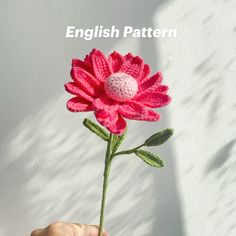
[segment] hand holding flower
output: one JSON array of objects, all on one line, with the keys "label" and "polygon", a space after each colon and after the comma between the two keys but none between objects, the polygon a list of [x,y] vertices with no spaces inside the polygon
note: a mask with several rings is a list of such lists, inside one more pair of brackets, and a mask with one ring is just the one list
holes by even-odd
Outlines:
[{"label": "hand holding flower", "polygon": [[[75,223],[57,222],[53,222],[55,223],[52,223],[45,228],[41,229],[35,229],[31,234],[31,236],[97,236],[99,231],[98,226],[94,225],[87,225]],[[103,236],[109,236],[108,233],[104,231],[103,234]]]}]

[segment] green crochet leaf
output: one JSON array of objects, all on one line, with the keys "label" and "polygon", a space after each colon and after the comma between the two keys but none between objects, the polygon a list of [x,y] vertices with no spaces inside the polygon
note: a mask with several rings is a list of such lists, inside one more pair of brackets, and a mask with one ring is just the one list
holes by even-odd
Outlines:
[{"label": "green crochet leaf", "polygon": [[118,149],[121,144],[125,138],[127,132],[127,128],[123,134],[118,136],[119,135],[115,135],[113,136],[112,149],[112,153],[115,153]]},{"label": "green crochet leaf", "polygon": [[147,151],[140,149],[141,150],[137,150],[136,149],[135,154],[140,158],[146,163],[151,166],[158,168],[164,167],[164,163],[163,162],[157,155]]},{"label": "green crochet leaf", "polygon": [[94,122],[89,119],[86,118],[85,120],[84,118],[83,125],[87,128],[92,132],[96,134],[96,135],[100,137],[104,140],[107,141],[109,139],[109,135],[102,127],[98,125]]},{"label": "green crochet leaf", "polygon": [[144,144],[146,146],[157,146],[162,144],[166,142],[173,134],[174,130],[169,128],[165,129],[153,135],[146,140]]}]

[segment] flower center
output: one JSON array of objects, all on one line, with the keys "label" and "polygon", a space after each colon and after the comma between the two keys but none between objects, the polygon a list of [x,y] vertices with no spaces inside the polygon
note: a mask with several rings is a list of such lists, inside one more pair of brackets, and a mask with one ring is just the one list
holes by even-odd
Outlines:
[{"label": "flower center", "polygon": [[133,98],[136,94],[138,89],[138,84],[136,80],[131,76],[127,74],[123,73],[115,73],[113,74],[105,80],[104,87],[105,92],[108,97],[116,101],[123,102]]}]

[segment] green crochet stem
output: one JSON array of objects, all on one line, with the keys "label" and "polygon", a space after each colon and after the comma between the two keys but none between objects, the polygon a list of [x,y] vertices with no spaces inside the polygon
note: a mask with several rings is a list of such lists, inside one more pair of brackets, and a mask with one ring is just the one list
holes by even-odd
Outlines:
[{"label": "green crochet stem", "polygon": [[126,155],[130,154],[135,153],[135,151],[144,146],[146,144],[141,144],[143,145],[140,145],[132,149],[127,150],[115,153],[114,154],[112,157],[112,161],[114,157],[117,156],[122,155]]},{"label": "green crochet stem", "polygon": [[104,177],[103,182],[103,187],[102,198],[100,214],[99,231],[99,232],[98,236],[102,236],[103,229],[104,223],[104,217],[106,201],[106,196],[110,171],[112,161],[116,156],[124,154],[129,154],[133,153],[145,144],[140,145],[135,148],[116,153],[116,151],[121,142],[124,140],[125,134],[123,136],[120,136],[120,140],[115,140],[116,136],[111,133],[110,134],[108,140],[106,153],[105,160],[105,165],[103,177]]},{"label": "green crochet stem", "polygon": [[100,214],[99,232],[98,236],[102,236],[103,231],[104,219],[104,215],[106,200],[107,186],[108,188],[108,182],[110,170],[112,158],[112,142],[113,136],[110,132],[110,134],[107,146],[105,161],[105,165],[104,172],[103,177],[104,175],[103,186],[102,198]]},{"label": "green crochet stem", "polygon": [[107,142],[107,147],[105,159],[105,166],[104,171],[103,188],[101,206],[100,215],[99,232],[98,236],[102,236],[103,232],[104,218],[105,207],[106,201],[106,196],[108,185],[109,175],[112,161],[116,157],[122,155],[128,155],[133,153],[141,159],[147,164],[153,167],[158,168],[165,167],[163,162],[158,155],[152,153],[148,151],[139,148],[146,146],[146,147],[153,146],[157,146],[161,145],[167,141],[171,137],[173,133],[173,129],[166,129],[156,133],[147,139],[146,139],[144,143],[134,148],[129,149],[118,152],[117,151],[121,143],[124,141],[126,132],[126,130],[123,135],[118,136],[111,134],[113,133],[108,134],[103,128],[99,126],[91,120],[85,119],[83,124],[90,130],[101,138]]}]

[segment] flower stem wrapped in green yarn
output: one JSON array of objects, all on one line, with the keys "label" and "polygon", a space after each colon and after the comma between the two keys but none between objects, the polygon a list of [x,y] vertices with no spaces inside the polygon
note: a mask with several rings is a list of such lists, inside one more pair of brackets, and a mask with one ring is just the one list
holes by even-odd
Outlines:
[{"label": "flower stem wrapped in green yarn", "polygon": [[122,135],[118,136],[111,133],[108,135],[104,129],[89,119],[85,119],[83,123],[85,127],[107,142],[107,146],[105,160],[105,164],[103,178],[103,186],[101,206],[100,212],[99,231],[99,236],[102,236],[104,221],[105,210],[107,190],[108,190],[109,176],[112,162],[115,157],[122,155],[127,155],[134,154],[142,160],[147,164],[153,167],[158,168],[165,167],[163,162],[158,155],[152,153],[148,151],[141,149],[141,147],[147,146],[155,146],[160,145],[167,141],[173,133],[173,129],[166,129],[155,134],[150,137],[142,144],[130,149],[117,152],[119,147],[125,138],[126,132]]}]

